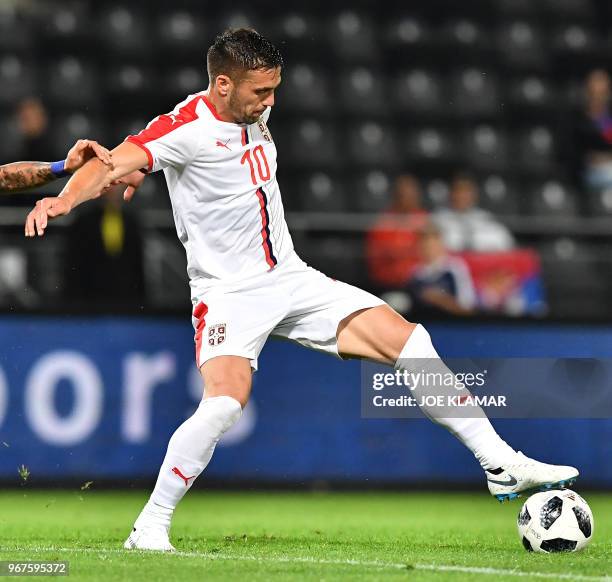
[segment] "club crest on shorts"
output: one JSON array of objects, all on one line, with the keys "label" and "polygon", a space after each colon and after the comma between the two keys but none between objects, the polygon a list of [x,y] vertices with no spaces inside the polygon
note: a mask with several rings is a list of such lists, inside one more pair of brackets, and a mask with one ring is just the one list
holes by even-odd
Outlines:
[{"label": "club crest on shorts", "polygon": [[208,337],[208,346],[216,346],[221,344],[225,341],[226,337],[226,323],[221,323],[209,326]]}]

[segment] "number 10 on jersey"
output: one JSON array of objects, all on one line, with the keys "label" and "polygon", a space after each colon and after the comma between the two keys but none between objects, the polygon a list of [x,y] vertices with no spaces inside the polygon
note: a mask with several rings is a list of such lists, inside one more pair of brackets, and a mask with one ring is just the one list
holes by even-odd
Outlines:
[{"label": "number 10 on jersey", "polygon": [[[241,165],[248,163],[250,171],[251,179],[254,186],[258,184],[257,176],[258,175],[260,181],[266,181],[270,179],[270,171],[263,147],[261,144],[250,150],[245,151],[241,159]],[[257,168],[257,175],[256,174],[255,165]]]}]

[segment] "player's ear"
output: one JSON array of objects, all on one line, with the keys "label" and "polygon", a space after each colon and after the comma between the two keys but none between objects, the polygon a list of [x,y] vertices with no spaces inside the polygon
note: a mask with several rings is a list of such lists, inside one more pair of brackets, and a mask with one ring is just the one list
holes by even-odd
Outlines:
[{"label": "player's ear", "polygon": [[232,86],[232,82],[229,76],[221,74],[216,77],[215,82],[216,88],[219,95],[223,97],[227,97],[231,90]]}]

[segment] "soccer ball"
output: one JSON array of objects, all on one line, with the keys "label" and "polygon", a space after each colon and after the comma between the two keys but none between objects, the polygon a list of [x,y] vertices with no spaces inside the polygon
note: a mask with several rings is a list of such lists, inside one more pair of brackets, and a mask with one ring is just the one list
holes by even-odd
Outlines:
[{"label": "soccer ball", "polygon": [[519,536],[526,550],[545,553],[578,551],[586,547],[592,539],[594,528],[593,516],[590,508],[585,500],[578,494],[570,490],[553,490],[537,493],[528,498],[520,510],[517,521]]}]

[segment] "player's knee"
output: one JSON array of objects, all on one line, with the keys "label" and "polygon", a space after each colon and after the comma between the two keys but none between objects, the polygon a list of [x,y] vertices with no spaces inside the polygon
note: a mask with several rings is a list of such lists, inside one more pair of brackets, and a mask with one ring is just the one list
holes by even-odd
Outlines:
[{"label": "player's knee", "polygon": [[251,380],[250,376],[240,372],[220,375],[211,375],[207,377],[204,382],[204,393],[205,397],[229,396],[240,402],[243,409],[246,405],[250,396]]},{"label": "player's knee", "polygon": [[418,325],[408,321],[399,314],[394,313],[392,318],[387,323],[386,330],[376,343],[382,357],[387,360],[389,364],[394,364],[400,356],[403,349],[417,326]]}]

